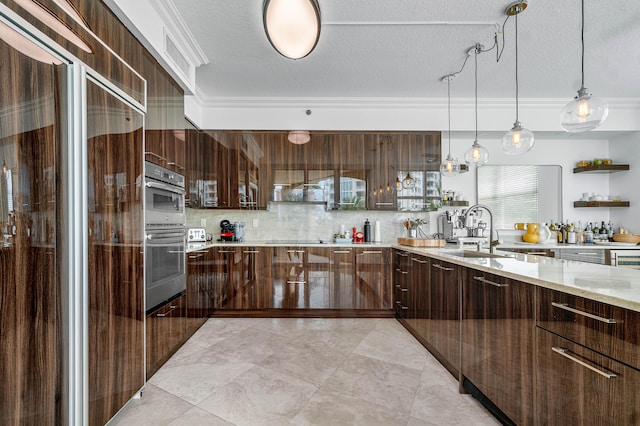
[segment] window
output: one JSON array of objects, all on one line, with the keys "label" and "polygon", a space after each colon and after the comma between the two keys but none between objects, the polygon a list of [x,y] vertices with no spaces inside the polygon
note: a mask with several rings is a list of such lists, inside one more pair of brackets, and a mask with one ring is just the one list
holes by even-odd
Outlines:
[{"label": "window", "polygon": [[561,219],[561,166],[482,166],[477,169],[477,185],[478,203],[487,205],[493,211],[494,221],[494,227],[498,229],[513,229],[513,224],[518,222],[537,223],[552,219]]}]

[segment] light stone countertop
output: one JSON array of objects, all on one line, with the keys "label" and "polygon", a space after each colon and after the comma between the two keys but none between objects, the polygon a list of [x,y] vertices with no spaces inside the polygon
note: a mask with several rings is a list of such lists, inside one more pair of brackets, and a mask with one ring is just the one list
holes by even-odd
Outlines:
[{"label": "light stone countertop", "polygon": [[636,244],[611,242],[607,243],[587,244],[567,244],[549,243],[535,244],[516,241],[511,241],[500,244],[497,249],[511,248],[512,249],[524,249],[533,250],[538,249],[542,250],[549,249],[555,250],[560,249],[613,249],[617,250],[636,249],[640,249],[640,246]]},{"label": "light stone countertop", "polygon": [[409,252],[423,255],[463,266],[514,279],[542,287],[563,292],[635,311],[640,313],[640,270],[616,267],[530,255],[502,252],[513,257],[497,258],[465,258],[454,256],[453,252],[460,252],[460,249],[444,248],[418,248],[396,245],[392,247]]},{"label": "light stone countertop", "polygon": [[186,251],[188,253],[215,247],[279,247],[283,246],[304,247],[339,247],[362,248],[388,248],[392,247],[392,243],[344,243],[324,242],[320,243],[319,240],[300,241],[294,240],[289,241],[283,240],[275,240],[271,241],[255,241],[233,242],[227,242],[213,241],[194,243],[188,243]]}]

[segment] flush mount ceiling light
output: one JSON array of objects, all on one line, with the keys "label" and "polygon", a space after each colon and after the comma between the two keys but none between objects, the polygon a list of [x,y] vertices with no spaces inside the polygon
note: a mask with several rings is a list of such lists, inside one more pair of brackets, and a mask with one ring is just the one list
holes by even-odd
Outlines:
[{"label": "flush mount ceiling light", "polygon": [[488,150],[479,144],[478,139],[478,75],[477,56],[482,50],[483,45],[477,44],[470,52],[472,51],[474,55],[475,73],[475,139],[470,149],[465,152],[464,158],[466,163],[470,165],[482,166],[488,162],[489,156]]},{"label": "flush mount ceiling light", "polygon": [[523,1],[519,1],[510,5],[506,10],[507,16],[515,16],[515,59],[516,105],[516,118],[512,129],[503,136],[502,141],[502,145],[503,151],[507,154],[513,155],[522,154],[528,152],[534,144],[535,140],[533,132],[523,127],[519,121],[519,99],[518,64],[518,14],[524,11],[527,6],[527,2]]},{"label": "flush mount ceiling light", "polygon": [[298,59],[306,57],[316,47],[320,34],[320,10],[317,0],[265,0],[263,4],[263,24],[268,39],[272,46],[282,55],[291,59]]},{"label": "flush mount ceiling light", "polygon": [[37,19],[76,46],[87,53],[93,53],[92,49],[74,32],[61,21],[50,11],[38,3],[32,0],[13,0],[24,9]]},{"label": "flush mount ceiling light", "polygon": [[299,145],[308,143],[309,142],[311,137],[309,131],[301,130],[293,130],[288,133],[288,139],[291,143]]},{"label": "flush mount ceiling light", "polygon": [[452,157],[451,152],[451,106],[450,83],[455,76],[453,73],[442,78],[442,82],[447,81],[448,107],[448,154],[445,161],[441,164],[440,169],[441,174],[445,176],[453,176],[457,175],[460,171],[460,164],[457,158]]},{"label": "flush mount ceiling light", "polygon": [[608,115],[608,107],[607,102],[603,99],[592,97],[587,88],[584,87],[584,0],[581,1],[581,44],[582,48],[581,53],[581,87],[578,91],[578,95],[562,109],[560,116],[561,120],[561,125],[565,131],[574,133],[592,130],[600,126],[606,119]]}]

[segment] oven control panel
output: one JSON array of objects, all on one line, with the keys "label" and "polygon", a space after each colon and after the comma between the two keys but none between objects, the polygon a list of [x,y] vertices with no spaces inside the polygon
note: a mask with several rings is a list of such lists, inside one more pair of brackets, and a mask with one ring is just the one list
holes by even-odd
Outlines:
[{"label": "oven control panel", "polygon": [[206,240],[206,232],[204,228],[192,228],[188,230],[187,237],[187,241],[188,243],[193,242],[205,242]]}]

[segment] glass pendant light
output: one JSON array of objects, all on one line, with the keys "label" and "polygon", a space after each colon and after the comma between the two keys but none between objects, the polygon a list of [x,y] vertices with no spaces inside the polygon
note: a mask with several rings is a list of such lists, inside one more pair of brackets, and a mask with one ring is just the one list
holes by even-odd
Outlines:
[{"label": "glass pendant light", "polygon": [[598,127],[606,120],[609,111],[607,102],[603,99],[592,97],[587,88],[584,87],[584,0],[582,0],[581,5],[582,9],[581,14],[581,46],[582,44],[581,56],[582,60],[581,65],[581,87],[578,91],[578,95],[562,109],[560,116],[561,120],[561,126],[565,131],[573,133],[588,131],[592,130]]},{"label": "glass pendant light", "polygon": [[512,129],[503,136],[502,141],[502,145],[503,151],[507,154],[514,155],[526,153],[533,147],[535,140],[533,132],[528,129],[522,127],[519,121],[519,93],[518,70],[518,14],[526,9],[526,2],[520,1],[508,6],[506,13],[510,16],[515,16],[515,67],[516,97],[516,119]]},{"label": "glass pendant light", "polygon": [[477,43],[474,50],[475,68],[475,139],[470,149],[465,152],[464,158],[466,163],[470,165],[482,166],[488,162],[489,156],[489,151],[478,143],[478,107],[477,102],[478,98],[477,89],[478,76],[477,57],[482,47]]},{"label": "glass pendant light", "polygon": [[402,185],[402,184],[398,177],[396,177],[395,186],[396,186],[396,190],[400,190]]},{"label": "glass pendant light", "polygon": [[408,172],[406,176],[403,180],[402,182],[402,186],[407,189],[413,188],[415,185],[415,179],[411,176],[409,172]]},{"label": "glass pendant light", "polygon": [[455,75],[451,74],[443,77],[442,81],[447,81],[448,97],[448,154],[445,161],[440,165],[440,171],[443,176],[453,176],[457,175],[460,171],[460,164],[457,158],[452,157],[451,152],[451,106],[450,85],[450,81]]}]

